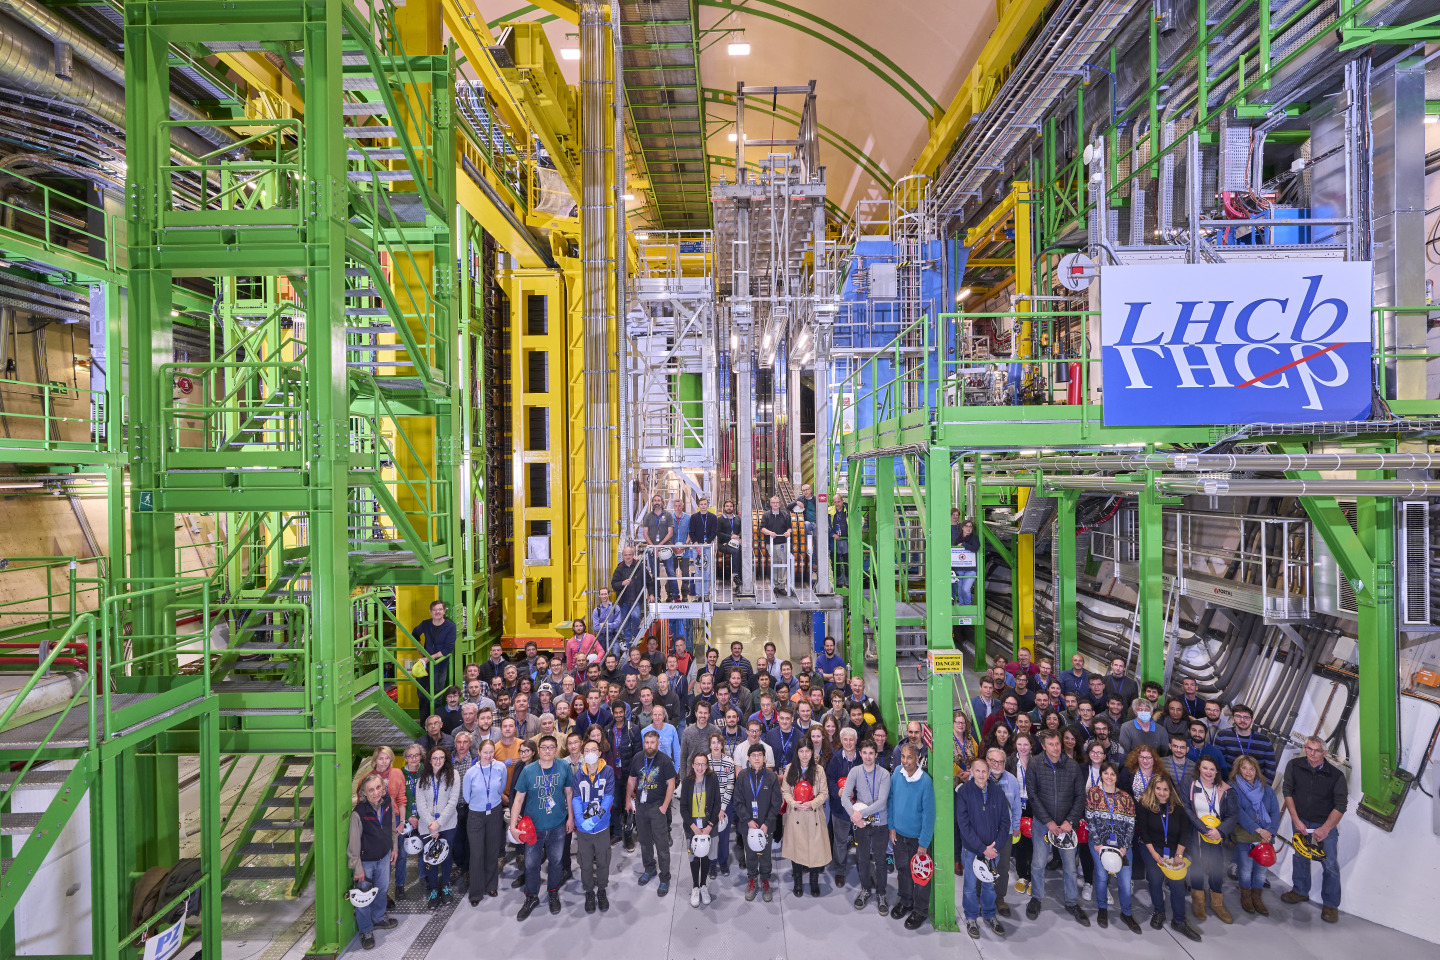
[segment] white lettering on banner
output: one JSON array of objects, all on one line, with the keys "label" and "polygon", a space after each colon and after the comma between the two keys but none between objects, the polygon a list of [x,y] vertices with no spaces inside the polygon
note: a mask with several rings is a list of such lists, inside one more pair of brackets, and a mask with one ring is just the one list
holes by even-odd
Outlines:
[{"label": "white lettering on banner", "polygon": [[1108,425],[1170,425],[1363,419],[1369,415],[1371,393],[1370,370],[1373,275],[1370,262],[1287,261],[1263,263],[1177,264],[1106,267],[1101,276],[1101,336],[1105,421]]}]

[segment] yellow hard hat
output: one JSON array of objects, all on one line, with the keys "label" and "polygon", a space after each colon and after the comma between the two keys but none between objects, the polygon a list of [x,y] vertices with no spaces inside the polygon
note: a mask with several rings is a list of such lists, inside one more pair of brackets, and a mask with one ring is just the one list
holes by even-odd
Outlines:
[{"label": "yellow hard hat", "polygon": [[877,719],[873,713],[867,712],[864,715],[864,719],[866,723],[873,726],[875,724]]},{"label": "yellow hard hat", "polygon": [[[1221,822],[1220,818],[1214,814],[1206,814],[1200,818],[1201,823],[1208,828],[1214,829],[1219,827]],[[1222,841],[1210,839],[1205,833],[1201,833],[1201,839],[1205,842],[1215,844]]]},{"label": "yellow hard hat", "polygon": [[428,674],[428,660],[425,658],[421,658],[412,662],[410,670],[411,675],[416,678],[425,678]]},{"label": "yellow hard hat", "polygon": [[1157,862],[1164,875],[1171,880],[1182,880],[1186,878],[1191,861],[1187,858],[1180,858],[1178,865],[1174,865],[1169,861],[1163,859]]}]

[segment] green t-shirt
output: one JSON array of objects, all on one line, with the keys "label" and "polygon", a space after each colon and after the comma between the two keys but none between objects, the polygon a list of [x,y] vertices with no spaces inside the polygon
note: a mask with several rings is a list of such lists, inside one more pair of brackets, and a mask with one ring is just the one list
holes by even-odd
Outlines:
[{"label": "green t-shirt", "polygon": [[514,791],[526,794],[522,812],[531,819],[537,831],[552,829],[566,823],[568,806],[564,790],[574,784],[570,763],[557,759],[547,771],[543,770],[539,761],[532,762],[519,774]]}]

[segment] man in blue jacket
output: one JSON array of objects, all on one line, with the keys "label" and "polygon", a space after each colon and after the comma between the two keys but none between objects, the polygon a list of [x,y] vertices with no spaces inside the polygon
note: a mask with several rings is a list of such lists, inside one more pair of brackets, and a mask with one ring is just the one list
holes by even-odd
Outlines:
[{"label": "man in blue jacket", "polygon": [[979,918],[998,936],[1003,937],[1006,931],[996,916],[996,885],[994,881],[983,882],[976,876],[973,863],[978,858],[992,862],[997,869],[1001,847],[1009,845],[1011,820],[1009,804],[1004,791],[999,786],[990,783],[988,761],[979,756],[970,763],[970,778],[955,791],[955,821],[962,851],[960,863],[964,873],[962,903],[968,933],[972,939],[979,939]]},{"label": "man in blue jacket", "polygon": [[446,617],[446,604],[438,599],[430,605],[430,619],[423,621],[412,630],[412,637],[426,656],[426,674],[419,682],[419,717],[423,720],[436,712],[435,700],[450,684],[451,661],[456,646],[456,625]]},{"label": "man in blue jacket", "polygon": [[836,888],[844,886],[852,829],[851,817],[842,807],[840,796],[840,784],[861,761],[858,751],[858,736],[853,728],[847,727],[840,731],[841,749],[834,753],[826,766],[826,776],[829,790]]},{"label": "man in blue jacket", "polygon": [[935,820],[935,804],[931,777],[920,768],[918,754],[914,747],[907,742],[900,747],[901,767],[891,777],[891,790],[887,805],[897,878],[897,901],[889,916],[895,919],[903,919],[906,929],[917,930],[928,918],[929,902],[928,887],[919,885],[914,880],[910,868],[911,859],[918,853],[927,853],[933,839]]},{"label": "man in blue jacket", "polygon": [[585,890],[585,912],[606,911],[610,908],[606,890],[610,870],[611,844],[609,833],[611,810],[614,802],[616,781],[613,769],[602,759],[598,744],[587,741],[582,765],[575,777],[571,803],[574,821],[576,825],[578,854],[582,884]]}]

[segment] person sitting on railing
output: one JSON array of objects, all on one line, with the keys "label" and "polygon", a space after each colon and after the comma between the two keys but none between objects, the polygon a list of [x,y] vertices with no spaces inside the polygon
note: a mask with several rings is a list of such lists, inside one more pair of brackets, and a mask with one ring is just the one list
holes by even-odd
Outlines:
[{"label": "person sitting on railing", "polygon": [[621,633],[624,644],[628,646],[633,645],[643,614],[643,602],[647,599],[653,603],[655,599],[655,579],[647,567],[636,559],[634,547],[626,544],[622,549],[621,558],[612,577],[611,588],[623,613]]},{"label": "person sitting on railing", "polygon": [[[736,588],[742,585],[739,561],[742,532],[742,520],[735,512],[734,501],[726,500],[722,505],[722,512],[717,521],[717,557],[720,565],[725,567]],[[717,570],[717,579],[721,575]]]},{"label": "person sitting on railing", "polygon": [[[651,501],[651,508],[645,515],[640,524],[640,531],[645,542],[650,548],[648,556],[650,572],[655,582],[660,580],[660,565],[664,568],[668,587],[666,599],[668,603],[678,601],[678,585],[675,577],[676,567],[673,549],[676,522],[674,516],[664,509],[662,496],[656,494]],[[671,557],[662,558],[661,549],[671,552]]]},{"label": "person sitting on railing", "polygon": [[771,579],[776,595],[787,595],[787,585],[781,570],[788,566],[788,544],[791,531],[791,516],[781,510],[781,498],[777,495],[772,495],[769,502],[769,508],[762,516],[760,527],[767,554],[771,562]]},{"label": "person sitting on railing", "polygon": [[613,645],[615,640],[619,638],[623,620],[622,610],[618,604],[611,602],[610,589],[601,586],[597,592],[598,604],[592,609],[591,622],[595,637],[604,649],[609,650]]}]

